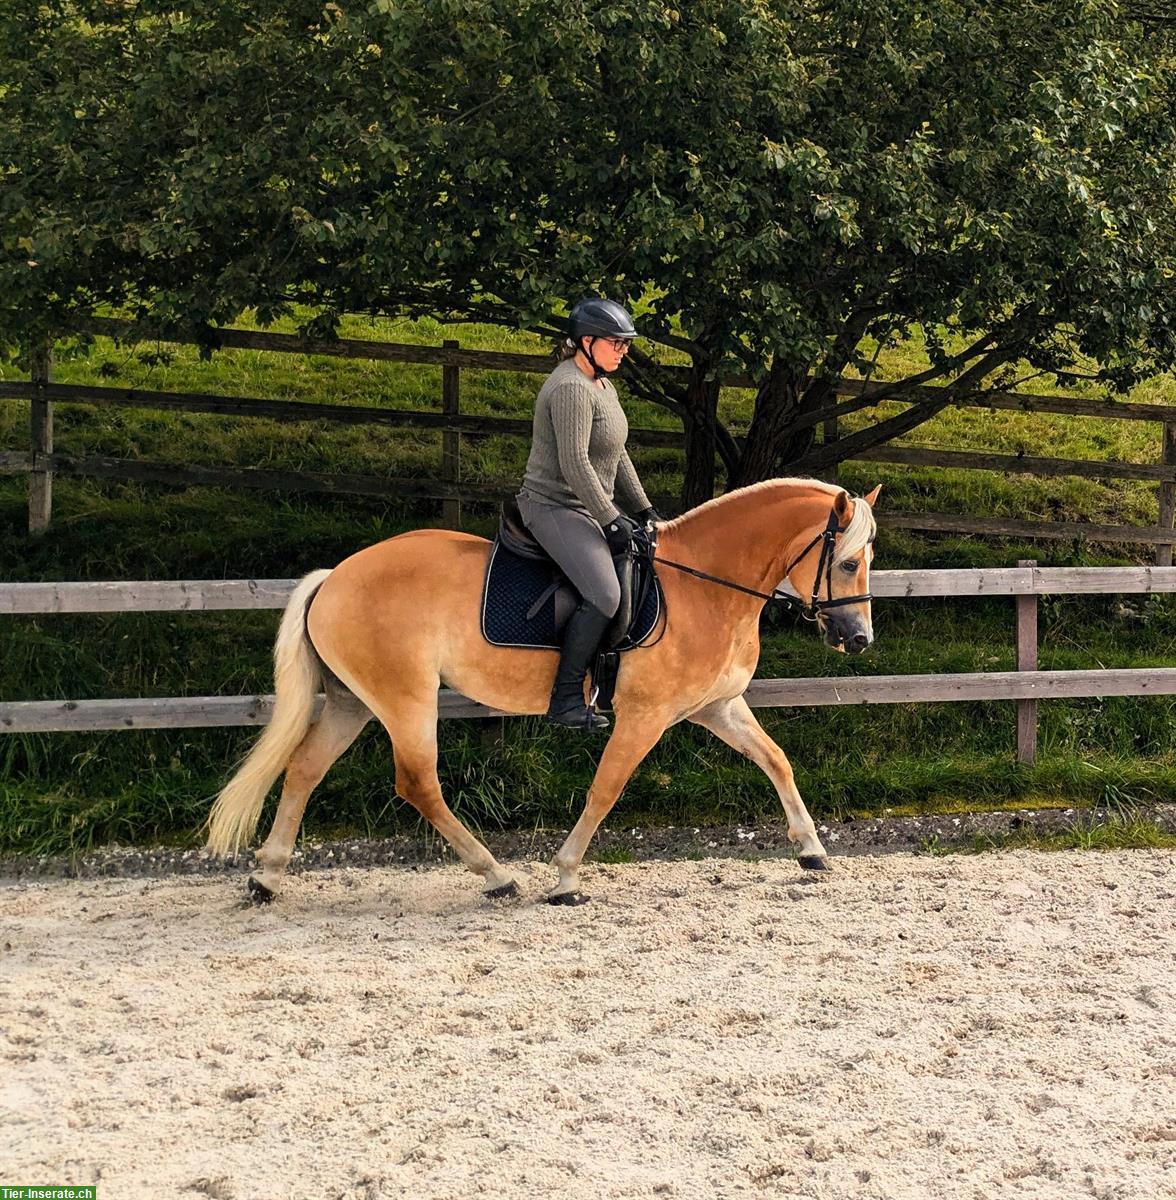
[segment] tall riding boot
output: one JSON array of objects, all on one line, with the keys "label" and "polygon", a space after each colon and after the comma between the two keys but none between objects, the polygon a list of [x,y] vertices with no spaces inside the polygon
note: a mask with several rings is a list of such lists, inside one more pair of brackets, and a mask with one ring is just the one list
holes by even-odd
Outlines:
[{"label": "tall riding boot", "polygon": [[555,724],[587,731],[601,730],[608,727],[608,720],[587,707],[584,698],[584,682],[595,652],[612,619],[584,600],[568,620],[564,633],[560,659],[546,717]]}]

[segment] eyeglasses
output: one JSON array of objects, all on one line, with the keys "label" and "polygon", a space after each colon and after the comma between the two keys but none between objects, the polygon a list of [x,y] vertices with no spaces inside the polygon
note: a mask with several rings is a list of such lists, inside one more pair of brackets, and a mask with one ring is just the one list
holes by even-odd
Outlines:
[{"label": "eyeglasses", "polygon": [[617,338],[602,338],[603,341],[619,354],[627,352],[631,344],[629,340]]}]

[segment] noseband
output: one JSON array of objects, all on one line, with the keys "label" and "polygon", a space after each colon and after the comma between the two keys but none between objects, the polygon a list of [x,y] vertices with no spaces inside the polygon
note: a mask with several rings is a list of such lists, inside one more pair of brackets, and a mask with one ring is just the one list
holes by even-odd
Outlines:
[{"label": "noseband", "polygon": [[[770,593],[765,593],[664,558],[656,557],[655,561],[696,577],[771,602],[781,603],[797,608],[805,619],[814,621],[828,609],[848,605],[872,601],[872,593],[839,598],[832,598],[832,570],[835,554],[836,539],[840,532],[837,511],[832,508],[824,530],[815,536],[791,562],[784,573],[784,581],[819,543],[821,548],[809,603],[805,605],[799,598],[777,589]],[[826,584],[826,599],[818,599],[823,576]]]}]

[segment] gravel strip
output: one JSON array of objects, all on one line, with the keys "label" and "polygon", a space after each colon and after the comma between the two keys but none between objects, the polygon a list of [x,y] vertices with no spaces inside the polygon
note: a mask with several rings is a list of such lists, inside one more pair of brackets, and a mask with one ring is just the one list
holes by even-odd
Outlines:
[{"label": "gravel strip", "polygon": [[[1105,808],[1030,809],[818,822],[819,833],[832,856],[969,849],[990,839],[995,844],[1026,833],[1042,834],[1102,826],[1127,816],[1152,822],[1166,832],[1176,832],[1176,803],[1133,808],[1128,814]],[[789,857],[793,853],[783,821],[703,827],[601,828],[589,850],[588,860],[623,861]],[[217,860],[200,848],[130,847],[115,844],[74,856],[0,856],[0,886],[31,878],[156,878],[191,875],[211,876],[240,873],[253,867],[252,853]],[[453,855],[437,836],[431,833],[370,839],[345,839],[298,846],[289,866],[291,873],[337,868],[400,864],[435,865],[455,862]],[[529,831],[495,831],[484,834],[485,842],[499,860],[550,859],[566,837],[568,830],[540,829]]]}]

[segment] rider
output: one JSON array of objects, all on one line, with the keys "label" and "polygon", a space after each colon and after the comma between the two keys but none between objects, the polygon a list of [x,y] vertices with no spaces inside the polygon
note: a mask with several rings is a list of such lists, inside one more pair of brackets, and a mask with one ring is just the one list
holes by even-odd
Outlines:
[{"label": "rider", "polygon": [[[609,374],[616,371],[637,334],[630,313],[612,300],[591,298],[579,301],[571,310],[563,360],[547,378],[536,400],[532,445],[517,503],[527,528],[569,578],[582,600],[568,621],[547,716],[555,724],[586,730],[606,728],[608,721],[585,706],[583,684],[593,656],[620,603],[620,587],[612,556],[626,551],[637,527],[658,519],[624,447],[629,427]],[[615,489],[637,520],[626,515],[613,500]]]}]

